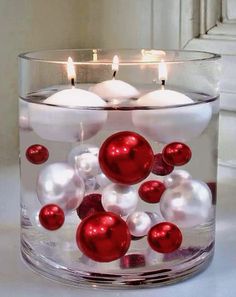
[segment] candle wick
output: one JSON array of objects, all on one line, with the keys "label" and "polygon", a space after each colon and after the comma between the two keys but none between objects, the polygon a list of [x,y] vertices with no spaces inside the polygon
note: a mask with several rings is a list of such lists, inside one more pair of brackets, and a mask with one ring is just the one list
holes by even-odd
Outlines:
[{"label": "candle wick", "polygon": [[166,80],[161,80],[161,85],[164,86],[165,86],[166,82]]},{"label": "candle wick", "polygon": [[73,78],[71,78],[71,84],[74,88],[75,84],[75,79]]},{"label": "candle wick", "polygon": [[113,78],[114,80],[117,73],[117,71],[114,71],[113,73],[113,77],[112,75]]}]

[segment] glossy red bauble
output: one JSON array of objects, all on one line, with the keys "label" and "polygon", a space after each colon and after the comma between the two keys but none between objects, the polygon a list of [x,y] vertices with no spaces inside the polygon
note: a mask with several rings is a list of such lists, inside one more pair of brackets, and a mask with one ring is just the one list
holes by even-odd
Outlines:
[{"label": "glossy red bauble", "polygon": [[46,229],[51,231],[59,229],[63,224],[65,219],[64,213],[62,209],[57,205],[53,204],[47,204],[49,205],[45,205],[40,211],[39,216],[39,220],[42,226]]},{"label": "glossy red bauble", "polygon": [[28,161],[34,164],[40,164],[44,163],[48,160],[49,154],[48,149],[42,145],[38,144],[34,144],[27,148],[26,153],[26,157]]},{"label": "glossy red bauble", "polygon": [[157,252],[162,253],[170,253],[178,249],[180,246],[182,242],[182,234],[181,232],[177,226],[169,222],[163,222],[153,226],[150,230],[148,234],[148,241],[151,248]]},{"label": "glossy red bauble", "polygon": [[102,205],[101,200],[102,195],[100,194],[94,193],[92,194],[86,195],[83,199],[81,204],[80,205],[77,209],[77,213],[80,219],[83,219],[88,216],[96,213],[99,212],[105,211]]},{"label": "glossy red bauble", "polygon": [[142,136],[134,132],[127,131],[123,131],[112,135],[108,138],[105,141],[101,147],[99,154],[99,160],[100,166],[104,174],[112,181],[117,183],[130,185],[135,184],[141,181],[147,177],[151,173],[154,158],[154,154],[150,145]]},{"label": "glossy red bauble", "polygon": [[167,164],[163,159],[163,157],[161,153],[159,153],[154,156],[154,161],[152,171],[152,173],[157,175],[164,176],[169,174],[174,170],[174,166]]},{"label": "glossy red bauble", "polygon": [[90,216],[86,217],[80,224],[77,230],[76,237],[77,244],[80,250],[88,257],[95,261],[100,262],[108,262],[116,260],[120,258],[126,254],[130,245],[131,237],[126,222],[117,215],[111,212],[101,212]]},{"label": "glossy red bauble", "polygon": [[180,166],[184,165],[190,161],[192,155],[191,150],[186,144],[178,142],[174,142],[165,146],[162,152],[163,158],[164,161],[170,165],[175,166]]},{"label": "glossy red bauble", "polygon": [[145,256],[141,254],[128,254],[130,255],[126,255],[120,259],[120,268],[124,269],[135,268],[141,267],[145,266]]},{"label": "glossy red bauble", "polygon": [[141,198],[143,200],[148,203],[158,203],[160,200],[162,195],[165,190],[166,189],[164,184],[160,181],[156,180],[151,180],[143,183],[141,185],[138,191],[139,195]]}]

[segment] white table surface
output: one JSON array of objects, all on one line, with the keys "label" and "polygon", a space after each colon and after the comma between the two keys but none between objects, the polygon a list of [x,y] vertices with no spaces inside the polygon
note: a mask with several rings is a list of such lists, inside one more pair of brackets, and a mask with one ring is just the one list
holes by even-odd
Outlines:
[{"label": "white table surface", "polygon": [[212,263],[208,269],[202,273],[186,281],[174,285],[153,289],[125,290],[117,290],[85,289],[66,286],[44,278],[25,267],[20,258],[19,245],[19,230],[18,226],[19,216],[19,183],[17,166],[5,168],[0,169],[0,191],[1,195],[0,212],[1,225],[0,230],[0,297],[24,297],[28,296],[33,297],[74,297],[92,296],[101,297],[112,296],[114,297],[133,296],[137,297],[145,295],[147,297],[161,296],[162,297],[197,297],[201,296],[214,297],[236,297],[236,177],[236,170],[221,166],[219,169],[219,185],[218,200],[216,254]]}]

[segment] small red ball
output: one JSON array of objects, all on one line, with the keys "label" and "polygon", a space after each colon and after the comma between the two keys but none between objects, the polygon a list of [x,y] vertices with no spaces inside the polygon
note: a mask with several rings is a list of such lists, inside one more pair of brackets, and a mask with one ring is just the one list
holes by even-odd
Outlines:
[{"label": "small red ball", "polygon": [[188,163],[191,158],[192,155],[191,150],[186,144],[178,142],[174,142],[165,146],[162,152],[163,156],[163,160],[170,165],[175,166],[181,166],[187,163]]},{"label": "small red ball", "polygon": [[96,213],[99,212],[105,211],[102,205],[101,200],[102,195],[100,194],[94,193],[92,194],[86,195],[83,199],[82,203],[80,205],[77,209],[77,213],[80,219],[83,219],[88,216]]},{"label": "small red ball", "polygon": [[130,245],[131,237],[126,222],[117,215],[111,212],[100,212],[87,217],[81,222],[77,229],[76,238],[77,244],[80,250],[88,257],[95,261],[100,262],[108,262],[116,260],[120,258],[126,254]]},{"label": "small red ball", "polygon": [[160,200],[162,195],[166,188],[165,187],[164,183],[160,182],[162,181],[155,180],[152,180],[142,183],[138,191],[139,195],[141,198],[143,200],[148,203],[158,203]]},{"label": "small red ball", "polygon": [[26,153],[26,157],[28,161],[34,164],[40,164],[44,163],[48,160],[49,156],[49,153],[47,148],[42,145],[38,144],[34,144],[27,148]]},{"label": "small red ball", "polygon": [[108,138],[105,141],[102,145],[99,154],[99,160],[100,166],[103,172],[108,178],[114,182],[128,185],[135,184],[145,179],[151,172],[154,158],[154,154],[150,145],[142,136],[134,132],[124,131],[112,135]]},{"label": "small red ball", "polygon": [[157,252],[162,253],[170,253],[178,249],[180,246],[182,242],[182,234],[178,227],[172,223],[168,222],[163,222],[153,226],[150,230],[148,234],[148,241],[151,248]]},{"label": "small red ball", "polygon": [[63,211],[58,205],[52,204],[47,204],[49,205],[45,205],[40,211],[39,216],[39,220],[41,224],[45,229],[53,231],[58,229],[63,225],[65,218],[64,212]]},{"label": "small red ball", "polygon": [[130,255],[126,255],[120,259],[120,268],[125,269],[141,267],[145,266],[145,256],[141,254],[128,254]]},{"label": "small red ball", "polygon": [[152,173],[156,175],[165,176],[169,174],[174,170],[174,166],[168,164],[164,161],[161,153],[159,153],[154,156],[154,161],[152,171]]}]

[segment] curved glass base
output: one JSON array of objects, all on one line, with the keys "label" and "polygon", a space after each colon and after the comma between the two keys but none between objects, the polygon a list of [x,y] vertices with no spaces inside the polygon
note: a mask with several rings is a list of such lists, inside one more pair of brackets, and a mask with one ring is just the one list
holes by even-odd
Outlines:
[{"label": "curved glass base", "polygon": [[142,271],[141,273],[135,272],[130,273],[127,271],[121,275],[122,274],[110,274],[96,273],[70,269],[52,261],[42,256],[35,254],[28,244],[22,239],[21,248],[22,256],[25,263],[36,272],[48,278],[73,286],[83,286],[97,288],[97,287],[106,288],[113,288],[120,289],[154,287],[175,283],[191,277],[205,269],[210,263],[214,254],[214,243],[210,244],[206,249],[201,251],[196,257],[196,255],[189,261],[170,267],[166,267],[165,269]]}]

